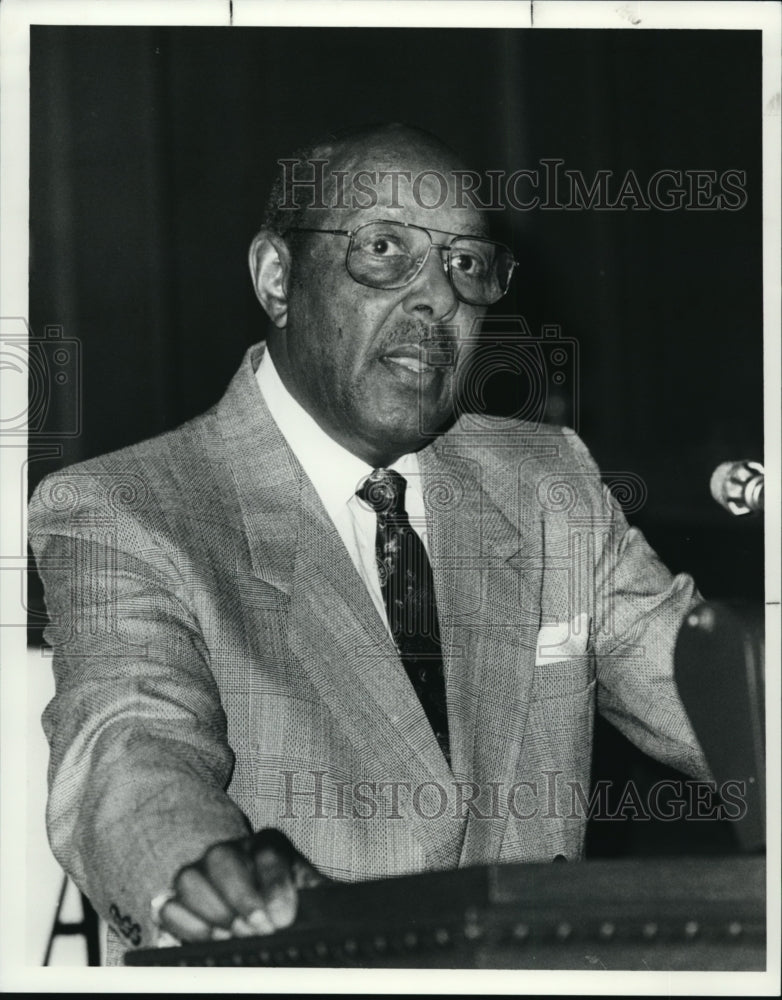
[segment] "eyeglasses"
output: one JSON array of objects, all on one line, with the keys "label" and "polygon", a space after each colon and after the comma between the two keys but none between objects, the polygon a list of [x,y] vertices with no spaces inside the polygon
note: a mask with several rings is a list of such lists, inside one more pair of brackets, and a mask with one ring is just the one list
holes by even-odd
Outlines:
[{"label": "eyeglasses", "polygon": [[297,231],[349,237],[345,265],[350,276],[361,285],[386,290],[399,289],[411,283],[422,271],[433,247],[443,252],[443,266],[457,297],[467,304],[487,306],[497,302],[506,293],[517,262],[506,246],[484,238],[436,232],[440,235],[452,237],[448,243],[435,243],[429,230],[412,224],[396,221],[379,220],[366,223],[352,230],[297,227],[285,232]]}]

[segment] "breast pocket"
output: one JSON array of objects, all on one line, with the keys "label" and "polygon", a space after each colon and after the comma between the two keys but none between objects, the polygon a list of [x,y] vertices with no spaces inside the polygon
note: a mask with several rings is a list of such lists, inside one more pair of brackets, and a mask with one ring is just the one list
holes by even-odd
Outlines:
[{"label": "breast pocket", "polygon": [[535,665],[531,695],[531,701],[543,699],[574,696],[588,689],[595,682],[595,664],[594,657],[590,652],[586,654],[554,662]]}]

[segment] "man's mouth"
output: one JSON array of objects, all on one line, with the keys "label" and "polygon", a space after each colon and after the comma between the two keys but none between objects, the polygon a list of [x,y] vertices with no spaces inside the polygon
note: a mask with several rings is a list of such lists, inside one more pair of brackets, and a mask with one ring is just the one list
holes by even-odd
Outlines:
[{"label": "man's mouth", "polygon": [[381,356],[380,360],[388,365],[403,369],[417,376],[436,372],[448,367],[452,359],[447,355],[454,353],[441,350],[432,350],[429,346],[425,347],[414,344],[398,345],[387,351]]}]

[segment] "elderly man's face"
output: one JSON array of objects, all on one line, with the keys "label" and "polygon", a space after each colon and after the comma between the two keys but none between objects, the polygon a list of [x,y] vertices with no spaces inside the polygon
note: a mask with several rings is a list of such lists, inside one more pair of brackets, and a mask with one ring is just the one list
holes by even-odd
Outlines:
[{"label": "elderly man's face", "polygon": [[[357,283],[345,268],[348,237],[310,234],[296,261],[288,291],[288,319],[284,339],[283,378],[296,398],[331,436],[371,465],[388,464],[401,454],[420,448],[427,435],[447,422],[453,407],[455,379],[454,366],[427,366],[420,357],[419,344],[428,338],[442,336],[455,358],[485,308],[459,302],[444,269],[441,252],[433,247],[423,269],[411,283],[396,290],[382,290]],[[362,155],[338,166],[344,169],[405,170],[416,173],[437,168],[449,180],[450,196],[440,208],[423,207],[437,202],[442,187],[434,177],[424,183],[415,197],[411,184],[401,181],[395,207],[389,181],[378,187],[378,205],[368,209],[347,209],[306,212],[303,225],[326,229],[353,229],[374,219],[399,220],[432,230],[434,242],[449,242],[441,233],[480,235],[485,231],[481,216],[473,207],[454,208],[453,183],[449,165],[428,159],[411,147],[403,162]]]}]

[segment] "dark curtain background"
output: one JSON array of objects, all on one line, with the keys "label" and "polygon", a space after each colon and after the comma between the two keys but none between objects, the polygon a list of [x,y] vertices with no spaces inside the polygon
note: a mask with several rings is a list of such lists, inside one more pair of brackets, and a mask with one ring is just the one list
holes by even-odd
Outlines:
[{"label": "dark curtain background", "polygon": [[[729,518],[708,496],[709,473],[723,459],[763,458],[762,371],[760,34],[756,32],[343,29],[84,28],[38,26],[31,33],[30,322],[34,335],[77,342],[80,372],[49,393],[30,451],[30,489],[50,470],[157,434],[204,410],[219,398],[248,345],[264,336],[264,317],[250,289],[246,251],[259,222],[276,159],[314,135],[370,121],[403,120],[436,132],[480,168],[511,171],[557,157],[590,179],[597,170],[634,171],[643,182],[657,170],[745,170],[748,202],[740,211],[509,211],[495,221],[523,264],[512,294],[500,304],[502,314],[523,315],[532,331],[557,323],[573,346],[568,388],[549,415],[577,427],[604,471],[631,471],[646,483],[648,501],[632,517],[673,571],[689,570],[707,597],[759,599],[762,595],[762,526]],[[697,845],[725,846],[727,834],[719,824],[613,824],[590,831],[592,853],[683,848],[701,827]],[[650,780],[663,774],[607,727],[597,727],[596,773]],[[490,386],[488,403],[497,412],[524,408],[524,384],[505,376]],[[39,638],[42,609],[39,585],[32,581],[32,638]]]}]

